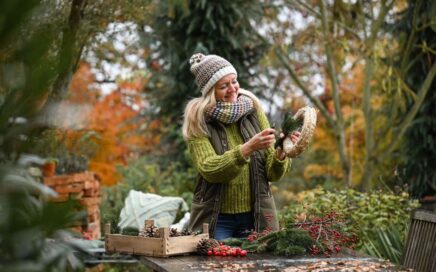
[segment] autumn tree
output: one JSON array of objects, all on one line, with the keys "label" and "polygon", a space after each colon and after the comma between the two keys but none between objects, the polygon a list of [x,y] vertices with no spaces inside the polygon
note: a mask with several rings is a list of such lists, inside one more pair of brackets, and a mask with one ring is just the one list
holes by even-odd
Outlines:
[{"label": "autumn tree", "polygon": [[[99,88],[92,87],[96,80],[90,64],[82,62],[74,76],[66,98],[59,107],[60,111],[73,113],[72,109],[79,109],[73,117],[77,122],[67,122],[62,126],[64,131],[60,134],[66,135],[62,138],[70,152],[80,152],[84,146],[89,149],[93,145],[93,152],[88,154],[89,158],[89,170],[96,172],[101,178],[103,184],[108,185],[116,184],[121,178],[116,167],[126,165],[128,160],[136,158],[145,153],[150,153],[160,141],[160,132],[157,124],[148,120],[146,116],[141,115],[147,104],[141,92],[144,84],[144,78],[139,76],[131,79],[117,82],[117,88],[108,94],[104,94]],[[81,141],[83,137],[87,138],[87,142]]]},{"label": "autumn tree", "polygon": [[[371,186],[371,182],[375,169],[391,158],[394,151],[398,150],[398,145],[406,129],[416,114],[428,92],[436,71],[435,64],[430,68],[417,92],[417,97],[409,111],[400,111],[399,108],[410,93],[401,72],[391,64],[394,57],[402,47],[391,41],[393,34],[383,27],[407,6],[405,2],[387,1],[349,3],[339,0],[331,3],[320,1],[306,3],[302,1],[285,1],[291,13],[301,14],[308,19],[306,27],[292,35],[294,43],[287,42],[286,37],[276,38],[277,44],[274,50],[278,59],[298,88],[319,111],[333,133],[339,156],[344,184],[352,186],[350,147],[346,132],[353,123],[346,120],[342,99],[344,93],[341,87],[350,70],[357,65],[363,65],[362,100],[360,104],[364,124],[364,138],[365,150],[362,160],[362,175],[358,184],[361,189],[368,190]],[[325,89],[331,89],[332,112],[314,91],[317,74],[325,75],[323,84]],[[296,42],[301,42],[300,47],[295,48]],[[405,63],[412,61],[409,55]]]}]

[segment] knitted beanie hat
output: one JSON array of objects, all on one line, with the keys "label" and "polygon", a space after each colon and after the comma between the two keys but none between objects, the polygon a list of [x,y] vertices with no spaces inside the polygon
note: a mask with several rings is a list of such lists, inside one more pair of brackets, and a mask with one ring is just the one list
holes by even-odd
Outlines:
[{"label": "knitted beanie hat", "polygon": [[192,55],[189,62],[190,64],[190,70],[195,76],[195,81],[203,95],[206,95],[209,90],[223,77],[230,74],[237,74],[235,69],[230,62],[223,58],[219,56],[215,55],[205,55],[199,53]]}]

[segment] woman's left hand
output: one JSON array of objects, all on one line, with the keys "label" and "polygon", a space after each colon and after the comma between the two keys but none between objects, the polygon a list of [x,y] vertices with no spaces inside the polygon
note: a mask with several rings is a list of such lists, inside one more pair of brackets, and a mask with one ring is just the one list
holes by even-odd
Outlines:
[{"label": "woman's left hand", "polygon": [[[276,153],[276,157],[280,160],[284,160],[286,158],[286,154],[282,148],[278,147]],[[300,132],[296,131],[289,136],[288,136],[291,140],[294,145],[298,140],[301,134]],[[282,132],[280,135],[280,138],[284,138],[285,136]]]}]

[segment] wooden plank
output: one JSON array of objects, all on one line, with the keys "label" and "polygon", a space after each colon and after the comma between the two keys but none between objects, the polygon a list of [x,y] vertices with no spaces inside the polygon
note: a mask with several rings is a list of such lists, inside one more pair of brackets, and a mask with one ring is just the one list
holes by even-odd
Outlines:
[{"label": "wooden plank", "polygon": [[198,234],[200,235],[192,236],[185,236],[171,237],[168,242],[167,253],[169,255],[174,255],[187,253],[196,252],[196,247],[199,241],[204,238],[206,239],[210,238],[208,234]]},{"label": "wooden plank", "polygon": [[[385,261],[372,257],[357,257],[344,254],[334,254],[330,257],[320,256],[313,256],[307,255],[290,257],[282,256],[277,256],[265,253],[266,254],[250,254],[245,257],[222,257],[190,255],[165,258],[147,257],[140,257],[139,260],[154,270],[160,272],[187,271],[282,271],[295,266],[299,266],[307,269],[298,269],[298,271],[309,271],[308,266],[316,263],[324,265],[331,263],[337,263],[336,270],[330,269],[329,271],[357,271],[356,268],[347,270],[347,266],[344,263],[348,262],[351,266],[361,262],[364,270],[366,264],[384,264]],[[386,269],[381,269],[376,271],[405,271],[397,266],[392,266]],[[320,269],[320,271],[327,271],[327,270]]]},{"label": "wooden plank", "polygon": [[105,235],[107,235],[111,234],[111,224],[110,223],[106,223],[105,226]]},{"label": "wooden plank", "polygon": [[105,242],[107,252],[118,252],[134,254],[140,255],[159,256],[164,256],[164,253],[162,249],[162,245],[163,239],[159,238],[147,238],[143,237],[133,236],[114,234],[110,234],[105,237],[106,243]]},{"label": "wooden plank", "polygon": [[420,210],[415,210],[412,216],[412,219],[420,220],[428,222],[436,223],[436,213],[428,212],[430,211]]},{"label": "wooden plank", "polygon": [[[181,271],[186,268],[186,262],[180,261],[180,259],[176,257],[165,258],[147,257],[143,257],[139,260],[143,263],[148,267],[152,269],[152,271],[157,272],[168,272]],[[191,270],[187,270],[185,271],[189,271]],[[159,260],[157,261],[154,260]]]},{"label": "wooden plank", "polygon": [[202,231],[203,234],[208,234],[209,232],[209,224],[207,223],[203,223],[203,227],[202,225],[203,229],[203,233]]},{"label": "wooden plank", "polygon": [[422,234],[423,223],[425,222],[419,221],[415,221],[415,225],[416,225],[415,231],[412,235],[412,253],[410,257],[410,265],[411,263],[412,267],[416,267],[416,262],[417,258],[420,254],[419,250],[419,246],[421,243],[422,237],[421,232]]},{"label": "wooden plank", "polygon": [[430,222],[426,222],[426,236],[425,243],[422,248],[423,248],[423,255],[422,259],[423,267],[423,271],[433,271],[435,270],[431,270],[432,263],[435,258],[436,260],[436,224]]}]

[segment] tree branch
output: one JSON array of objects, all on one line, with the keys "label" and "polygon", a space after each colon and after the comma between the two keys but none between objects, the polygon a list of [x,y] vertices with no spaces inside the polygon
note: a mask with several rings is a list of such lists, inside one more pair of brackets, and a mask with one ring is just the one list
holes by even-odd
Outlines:
[{"label": "tree branch", "polygon": [[416,32],[417,28],[416,24],[417,14],[422,2],[419,0],[416,5],[413,13],[412,26],[412,30],[409,36],[407,41],[406,46],[403,52],[404,52],[402,59],[402,61],[400,67],[401,75],[404,76],[407,72],[409,66],[407,61],[409,60],[410,53],[412,49],[413,42],[415,39]]},{"label": "tree branch", "polygon": [[385,5],[386,1],[382,1],[382,6],[379,14],[375,22],[371,26],[371,30],[369,38],[366,40],[365,45],[367,51],[367,55],[365,58],[365,69],[364,73],[365,79],[363,91],[363,109],[365,125],[365,140],[366,150],[363,174],[360,185],[360,189],[365,191],[368,189],[370,180],[372,176],[372,170],[374,163],[373,157],[374,149],[374,130],[372,122],[371,99],[371,82],[373,77],[374,61],[374,44],[382,24],[383,23],[387,13],[392,7],[394,2],[392,2],[388,5]]},{"label": "tree branch", "polygon": [[54,84],[54,88],[50,96],[51,100],[55,101],[59,101],[63,99],[67,92],[69,83],[75,67],[75,63],[77,59],[77,53],[81,53],[81,47],[76,48],[77,44],[77,35],[83,14],[83,10],[86,4],[86,0],[73,0],[71,5],[71,9],[68,21],[68,24],[65,28],[62,34],[62,41],[60,50],[59,55],[60,59],[59,63],[58,68],[59,73]]},{"label": "tree branch", "polygon": [[297,85],[309,99],[320,111],[322,114],[326,119],[328,123],[332,128],[336,128],[336,126],[335,122],[328,112],[326,108],[318,98],[312,95],[310,91],[307,88],[301,81],[296,74],[294,70],[290,65],[290,60],[286,54],[283,54],[282,50],[276,47],[275,52],[279,60],[283,65]]},{"label": "tree branch", "polygon": [[334,61],[332,57],[333,53],[330,44],[329,26],[327,16],[325,10],[325,4],[323,0],[320,0],[321,23],[322,25],[323,38],[325,54],[327,59],[327,69],[328,73],[331,83],[333,100],[336,116],[336,127],[338,138],[338,149],[344,175],[344,179],[347,184],[351,184],[350,167],[349,159],[346,155],[346,141],[344,120],[340,100],[340,93],[338,81],[339,81],[336,71],[335,65]]}]

